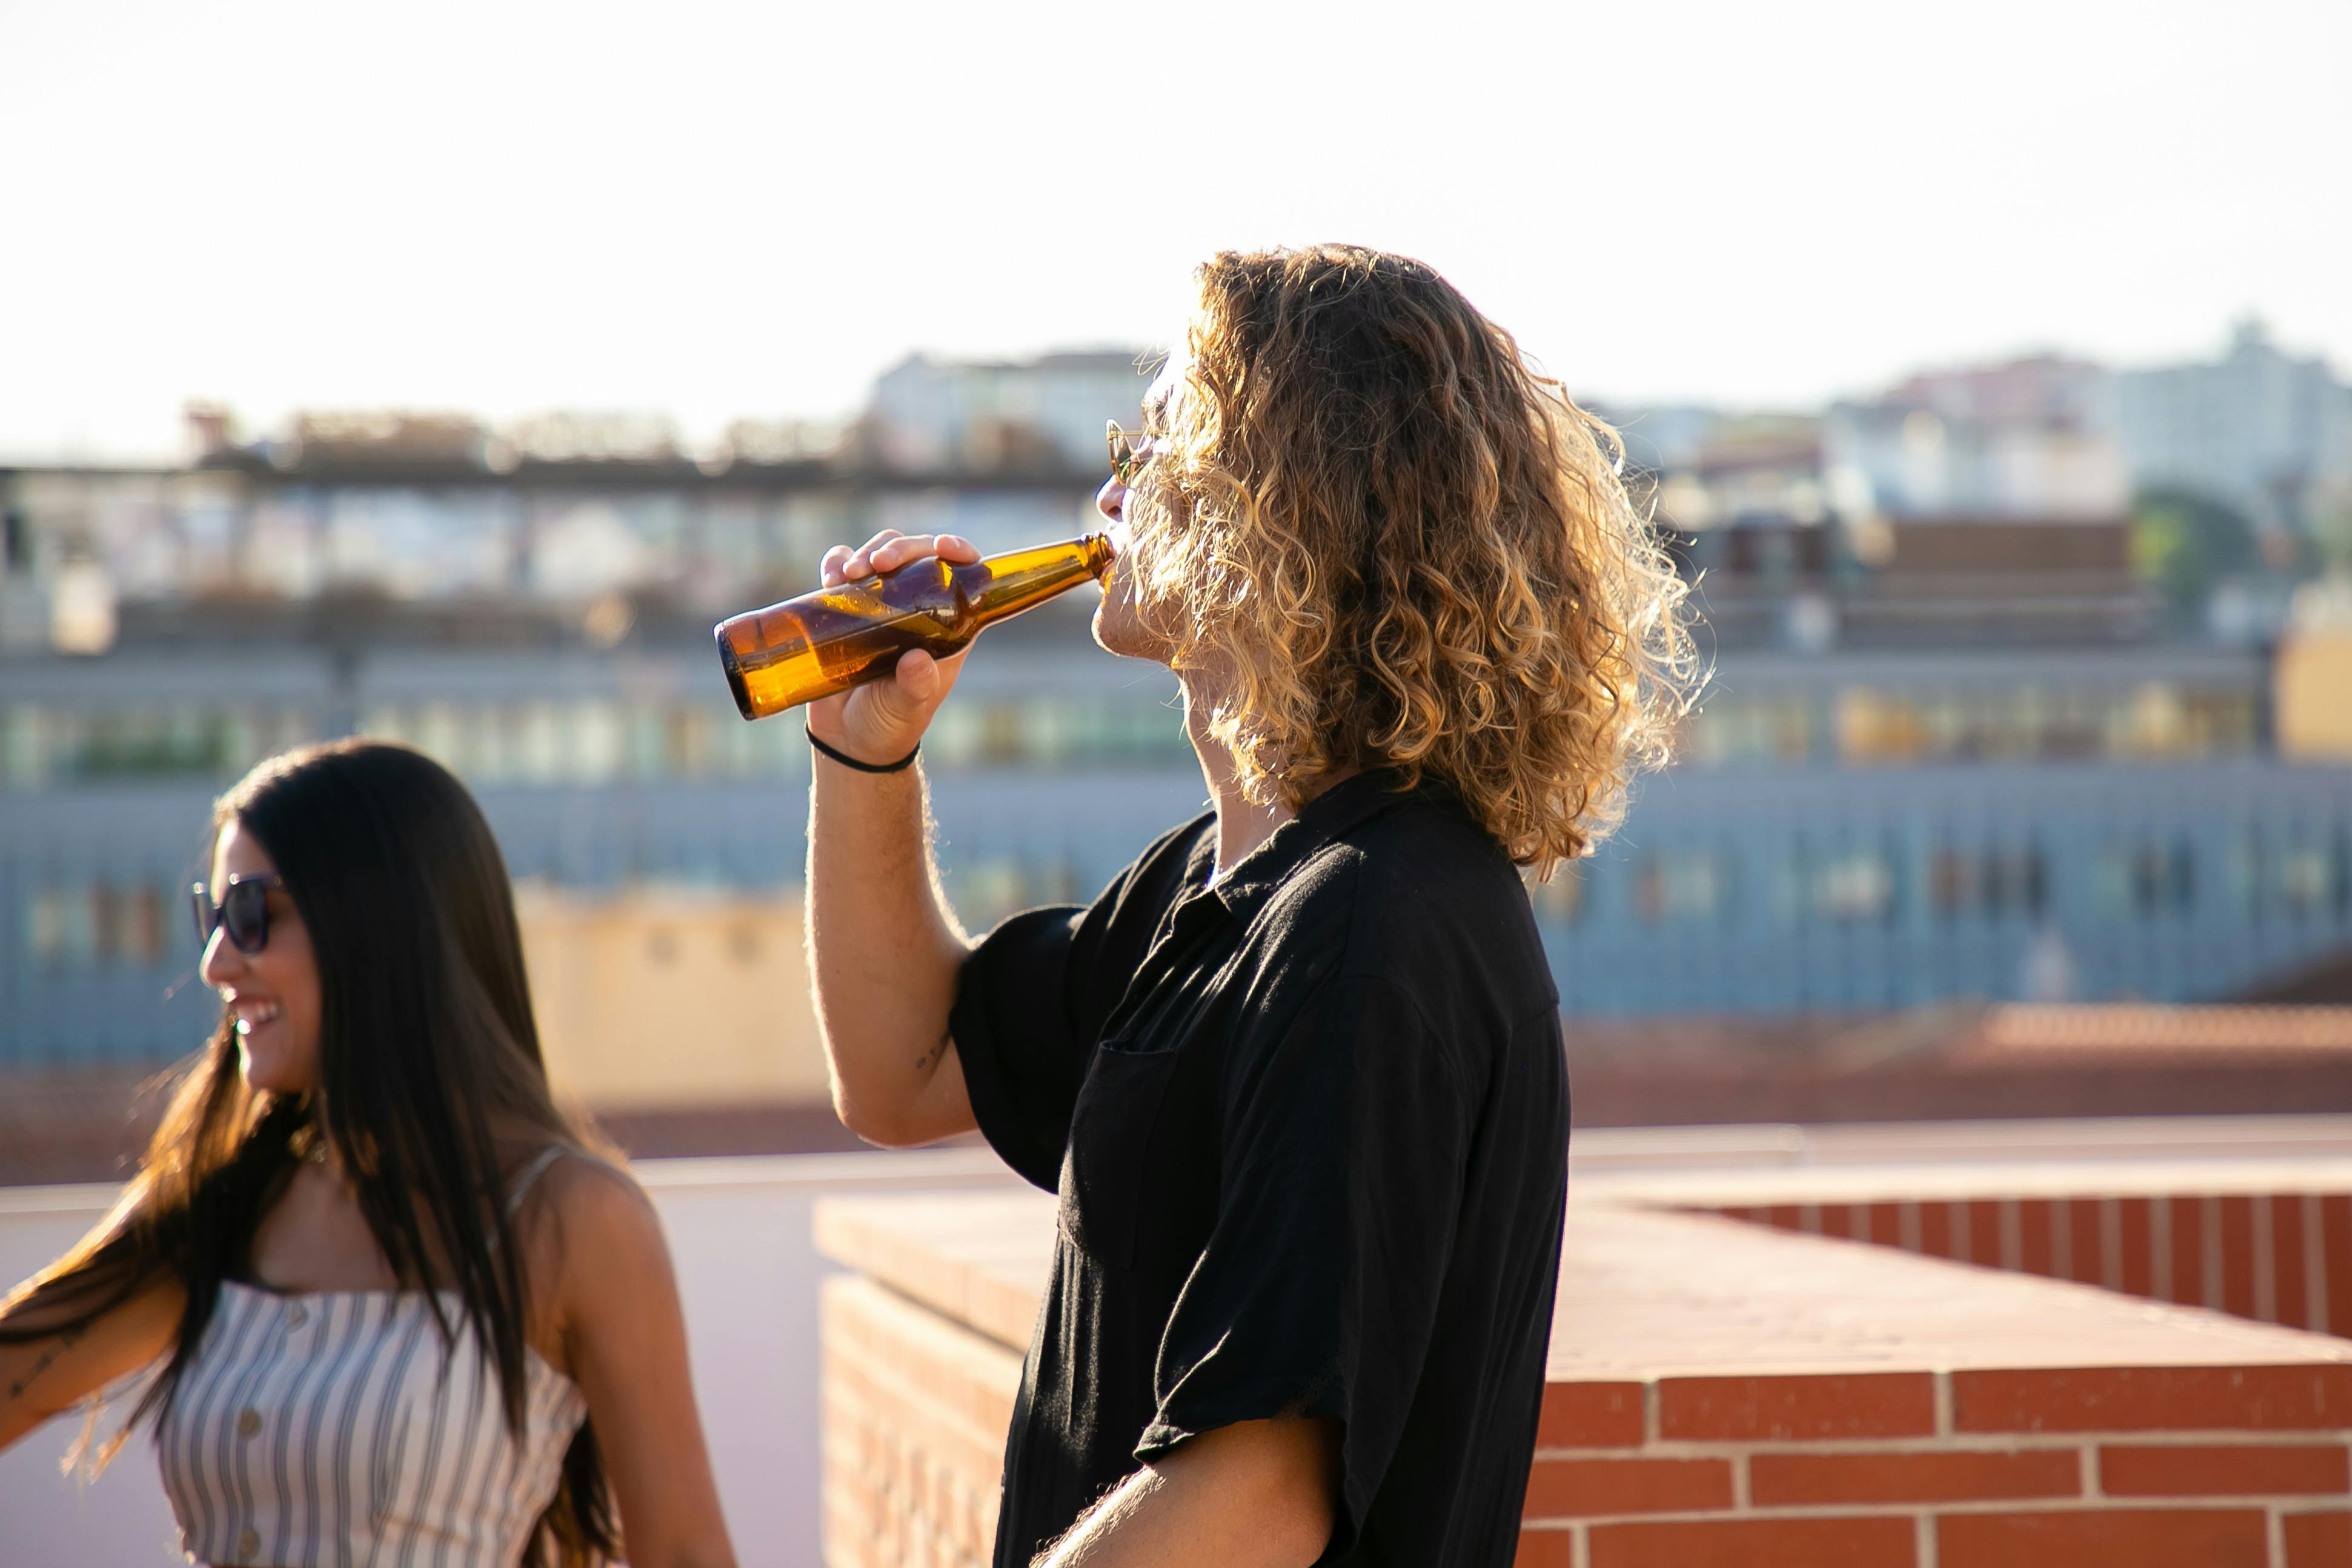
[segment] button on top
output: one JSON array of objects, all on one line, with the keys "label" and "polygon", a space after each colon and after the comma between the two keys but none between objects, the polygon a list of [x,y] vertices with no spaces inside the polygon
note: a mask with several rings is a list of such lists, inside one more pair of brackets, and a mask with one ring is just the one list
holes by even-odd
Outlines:
[{"label": "button on top", "polygon": [[249,1437],[256,1436],[260,1430],[262,1424],[261,1416],[257,1409],[248,1407],[241,1412],[237,1417],[236,1429],[239,1436]]},{"label": "button on top", "polygon": [[297,1328],[302,1327],[307,1321],[308,1314],[307,1308],[298,1302],[290,1308],[288,1316],[289,1326]]}]

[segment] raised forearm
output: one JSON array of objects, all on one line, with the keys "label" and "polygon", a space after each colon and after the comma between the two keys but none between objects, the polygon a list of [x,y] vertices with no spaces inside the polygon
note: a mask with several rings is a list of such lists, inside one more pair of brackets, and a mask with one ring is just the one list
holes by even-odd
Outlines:
[{"label": "raised forearm", "polygon": [[926,1113],[942,1061],[958,969],[970,945],[938,889],[920,768],[886,774],[858,773],[820,755],[814,759],[805,924],[815,1001],[833,1079],[835,1108],[850,1129],[884,1143],[922,1142],[961,1129]]},{"label": "raised forearm", "polygon": [[[814,999],[828,1060],[836,1112],[850,1130],[871,1142],[891,1145],[926,1142],[972,1128],[972,1113],[946,1035],[957,973],[970,945],[947,907],[932,864],[922,775],[918,768],[873,773],[819,753],[814,755],[805,922]],[[915,750],[954,683],[965,654],[937,660],[917,649],[905,654],[890,675],[812,703],[804,714],[810,734],[857,762],[879,767]],[[835,546],[825,554],[820,575],[828,588],[930,557],[967,563],[980,559],[971,542],[949,535],[904,537],[886,529],[862,547]]]}]

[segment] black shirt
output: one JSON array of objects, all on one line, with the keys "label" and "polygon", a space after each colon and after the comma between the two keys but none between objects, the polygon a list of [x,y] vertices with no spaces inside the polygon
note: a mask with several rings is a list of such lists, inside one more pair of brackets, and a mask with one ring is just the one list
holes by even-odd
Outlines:
[{"label": "black shirt", "polygon": [[1345,1478],[1327,1563],[1507,1567],[1513,1559],[1538,1415],[1565,1204],[1568,1105],[1556,995],[1523,888],[1507,858],[1441,787],[1398,792],[1393,776],[1373,773],[1333,786],[1211,888],[1214,819],[1202,816],[1157,841],[1088,908],[1033,910],[1007,920],[963,966],[950,1025],[981,1131],[1021,1175],[1061,1195],[1056,1252],[1008,1440],[995,1562],[1023,1568],[1109,1488],[1189,1436],[1241,1420],[1295,1415],[1339,1418]]}]

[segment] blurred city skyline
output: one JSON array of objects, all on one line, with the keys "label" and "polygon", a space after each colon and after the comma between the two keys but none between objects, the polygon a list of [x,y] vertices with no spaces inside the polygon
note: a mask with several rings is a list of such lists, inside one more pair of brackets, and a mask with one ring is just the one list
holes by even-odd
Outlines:
[{"label": "blurred city skyline", "polygon": [[1181,321],[1189,268],[1215,247],[1344,238],[1423,255],[1580,393],[1624,403],[1800,408],[1887,388],[1913,371],[2053,350],[2125,366],[2214,356],[2235,320],[2259,314],[2284,350],[2352,362],[2352,293],[2339,285],[2352,223],[2334,189],[2352,110],[2329,72],[2352,52],[2352,11],[2266,0],[2219,34],[2183,7],[1979,6],[1967,20],[1834,4],[1761,13],[1691,4],[1597,17],[1470,11],[1432,31],[1403,7],[1358,6],[1342,35],[1318,11],[1187,9],[1180,22],[1045,4],[1007,17],[906,6],[785,15],[701,3],[643,22],[534,5],[407,10],[396,33],[361,16],[246,3],[200,15],[142,4],[0,7],[0,55],[26,64],[0,108],[0,182],[18,239],[0,253],[0,460],[165,458],[179,450],[183,403],[209,398],[268,429],[302,408],[454,408],[499,420],[554,408],[656,413],[698,444],[740,416],[844,418],[907,353],[1013,358],[1055,348],[1165,342]]}]

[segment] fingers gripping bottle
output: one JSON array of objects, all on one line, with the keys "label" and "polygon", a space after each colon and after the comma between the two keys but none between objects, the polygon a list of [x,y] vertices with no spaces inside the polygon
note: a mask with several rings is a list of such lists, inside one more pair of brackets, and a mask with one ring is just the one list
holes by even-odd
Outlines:
[{"label": "fingers gripping bottle", "polygon": [[713,631],[730,689],[745,720],[765,717],[893,672],[901,654],[917,647],[941,658],[961,650],[983,629],[1088,581],[1099,581],[1110,563],[1113,550],[1106,534],[1089,534],[1075,541],[993,555],[966,565],[928,558],[882,574],[826,588],[722,621]]}]

